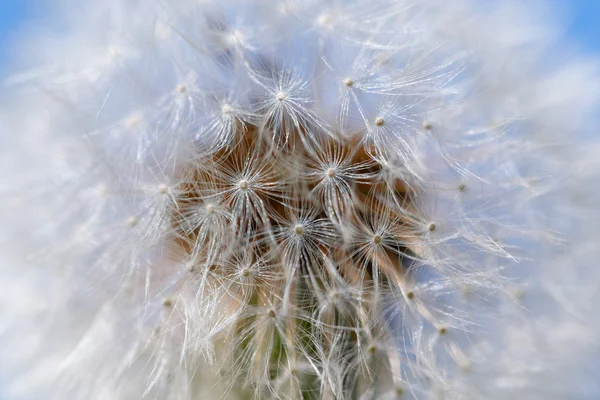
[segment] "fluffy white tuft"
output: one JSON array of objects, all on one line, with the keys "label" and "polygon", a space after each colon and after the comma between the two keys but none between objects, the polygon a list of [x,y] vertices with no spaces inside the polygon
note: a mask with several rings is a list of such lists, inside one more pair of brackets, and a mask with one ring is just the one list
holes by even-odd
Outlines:
[{"label": "fluffy white tuft", "polygon": [[536,8],[511,2],[380,0],[328,1],[100,0],[52,2],[54,22],[21,41],[17,56],[27,55],[27,67],[6,81],[0,99],[0,134],[2,138],[0,262],[0,394],[9,399],[302,399],[593,399],[600,395],[600,319],[595,305],[600,303],[598,183],[597,103],[599,87],[595,65],[551,44],[551,28],[536,20]]}]

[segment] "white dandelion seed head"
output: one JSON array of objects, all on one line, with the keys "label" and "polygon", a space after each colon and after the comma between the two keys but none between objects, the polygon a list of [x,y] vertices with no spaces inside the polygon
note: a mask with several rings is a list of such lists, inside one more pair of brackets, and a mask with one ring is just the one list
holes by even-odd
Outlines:
[{"label": "white dandelion seed head", "polygon": [[597,399],[600,352],[598,241],[598,145],[596,138],[599,84],[596,64],[553,44],[554,29],[532,5],[509,2],[414,0],[381,1],[265,0],[91,1],[81,2],[51,1],[52,21],[18,43],[15,59],[27,58],[6,81],[0,99],[1,170],[0,245],[0,341],[0,395],[13,399],[170,399],[238,398],[415,399]]}]

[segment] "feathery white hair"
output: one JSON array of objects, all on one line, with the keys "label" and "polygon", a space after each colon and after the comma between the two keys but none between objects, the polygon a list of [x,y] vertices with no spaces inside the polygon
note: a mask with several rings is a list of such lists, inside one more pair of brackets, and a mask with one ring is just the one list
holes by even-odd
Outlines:
[{"label": "feathery white hair", "polygon": [[27,56],[26,68],[6,81],[0,100],[0,134],[2,138],[0,277],[0,393],[11,399],[154,399],[191,400],[215,398],[342,399],[592,399],[598,396],[600,318],[594,305],[600,304],[598,181],[597,105],[598,83],[595,65],[551,44],[552,27],[544,25],[532,3],[426,0],[256,0],[99,0],[83,2],[53,1],[53,21],[21,41],[17,56]]}]

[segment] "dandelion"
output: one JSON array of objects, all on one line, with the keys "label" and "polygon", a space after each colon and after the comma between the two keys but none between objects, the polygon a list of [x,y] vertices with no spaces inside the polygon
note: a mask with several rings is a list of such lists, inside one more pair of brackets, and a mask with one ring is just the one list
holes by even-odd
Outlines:
[{"label": "dandelion", "polygon": [[10,77],[0,98],[0,128],[4,139],[0,248],[0,341],[0,391],[12,399],[48,398],[59,399],[420,399],[595,398],[597,394],[600,319],[595,317],[600,291],[597,242],[597,146],[593,139],[598,84],[594,67],[543,41],[548,36],[529,5],[428,0],[368,1],[125,1],[109,0],[55,8],[62,24],[55,34],[24,39],[32,69]]}]

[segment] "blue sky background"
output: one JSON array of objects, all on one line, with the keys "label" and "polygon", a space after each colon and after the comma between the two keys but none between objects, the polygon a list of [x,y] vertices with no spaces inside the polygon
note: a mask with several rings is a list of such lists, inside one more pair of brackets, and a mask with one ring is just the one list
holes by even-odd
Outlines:
[{"label": "blue sky background", "polygon": [[592,51],[600,52],[600,0],[554,0],[559,2],[564,1],[571,8],[573,13],[569,29],[569,34],[571,38],[580,43],[584,49]]},{"label": "blue sky background", "polygon": [[[570,22],[568,33],[571,40],[579,43],[582,50],[600,53],[600,0],[545,0],[551,3],[556,3],[571,11],[566,20]],[[43,18],[43,12],[39,8],[39,4],[35,8],[36,0],[0,0],[0,70],[5,65],[7,56],[7,46],[11,37],[15,35],[22,21],[32,17]],[[534,1],[532,0],[521,0],[524,1]]]},{"label": "blue sky background", "polygon": [[4,59],[5,48],[11,34],[14,34],[15,30],[19,27],[19,23],[33,12],[25,5],[29,2],[26,0],[0,0],[0,51],[2,55],[0,60]]}]

